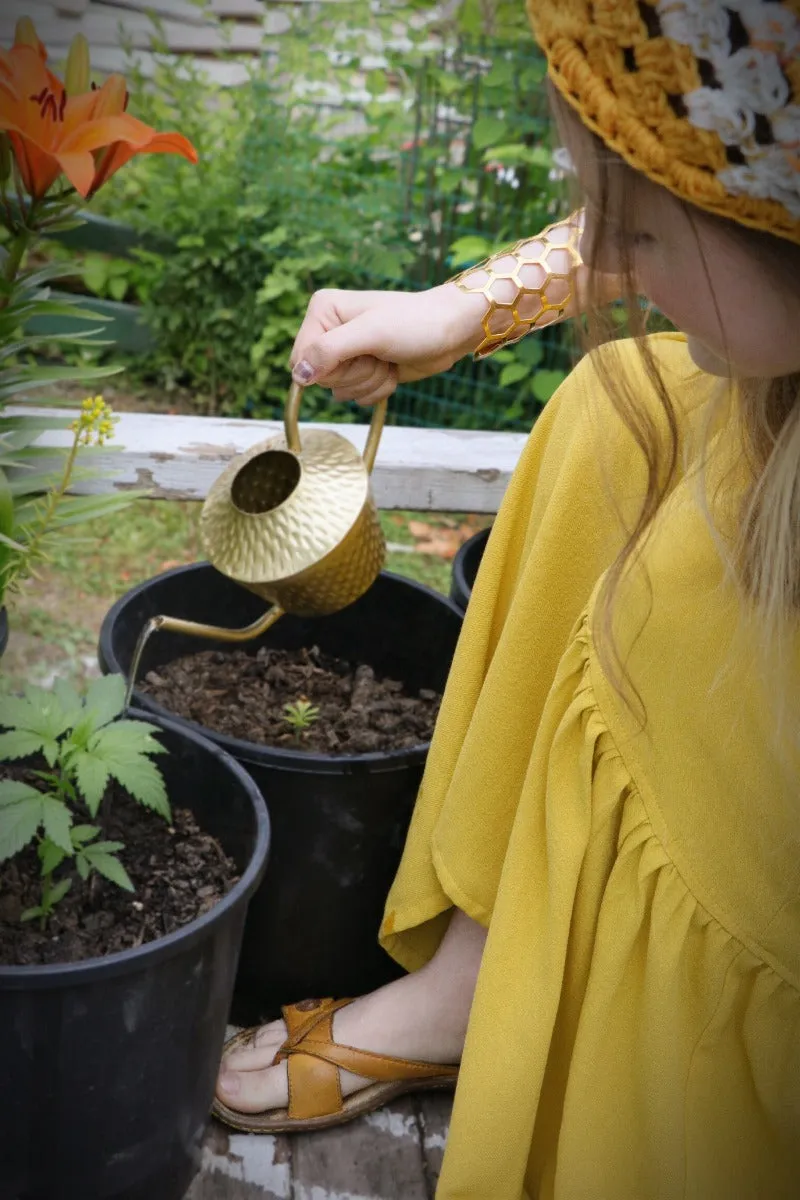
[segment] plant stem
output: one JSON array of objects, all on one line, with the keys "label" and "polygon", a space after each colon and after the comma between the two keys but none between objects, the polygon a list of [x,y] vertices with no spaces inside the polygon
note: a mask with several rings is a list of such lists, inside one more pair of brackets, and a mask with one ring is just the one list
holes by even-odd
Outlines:
[{"label": "plant stem", "polygon": [[17,571],[10,570],[5,586],[6,590],[23,568],[23,564],[31,564],[35,559],[38,547],[49,528],[55,513],[69,486],[80,444],[80,432],[76,431],[59,483],[47,492],[43,509],[39,517],[35,531],[26,543],[24,555],[19,555]]},{"label": "plant stem", "polygon": [[[4,280],[9,284],[13,284],[16,278],[23,259],[31,239],[31,232],[27,229],[19,232],[13,240],[8,251],[3,273]],[[4,299],[4,305],[7,304],[7,299]]]}]

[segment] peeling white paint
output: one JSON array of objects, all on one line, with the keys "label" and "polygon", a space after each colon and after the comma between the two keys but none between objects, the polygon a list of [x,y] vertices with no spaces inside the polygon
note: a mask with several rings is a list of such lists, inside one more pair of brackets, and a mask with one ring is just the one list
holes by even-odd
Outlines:
[{"label": "peeling white paint", "polygon": [[376,1196],[368,1196],[347,1192],[338,1192],[330,1191],[323,1187],[315,1185],[310,1188],[295,1182],[293,1200],[377,1200]]},{"label": "peeling white paint", "polygon": [[446,1145],[446,1137],[437,1133],[432,1133],[424,1137],[424,1145],[426,1149],[444,1149]]},{"label": "peeling white paint", "polygon": [[404,1114],[388,1109],[380,1109],[366,1115],[364,1119],[367,1124],[374,1128],[398,1138],[407,1137],[412,1137],[416,1135],[416,1122],[413,1116]]},{"label": "peeling white paint", "polygon": [[232,1179],[257,1185],[265,1189],[268,1196],[284,1200],[290,1200],[292,1193],[289,1163],[275,1162],[276,1139],[268,1134],[257,1137],[231,1133],[227,1155],[217,1154],[208,1146],[204,1147],[201,1169],[203,1173],[218,1172]]}]

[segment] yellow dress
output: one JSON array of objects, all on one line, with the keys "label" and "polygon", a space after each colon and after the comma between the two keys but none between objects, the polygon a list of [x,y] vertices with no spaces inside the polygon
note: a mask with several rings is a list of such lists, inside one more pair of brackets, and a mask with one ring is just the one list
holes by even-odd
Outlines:
[{"label": "yellow dress", "polygon": [[[597,585],[621,545],[621,521],[638,510],[645,479],[643,460],[605,396],[590,356],[572,374],[538,420],[495,525],[469,609],[403,859],[386,906],[381,942],[409,970],[430,959],[456,905],[488,928],[437,1200],[796,1200],[800,1195],[800,760],[796,722],[784,718],[701,506],[691,450],[715,382],[692,367],[680,335],[660,335],[651,342],[681,419],[682,472],[617,600],[616,641],[647,715],[621,700],[599,659],[592,621]],[[633,344],[619,348],[643,404],[658,409]],[[735,444],[729,420],[716,433],[717,449]]]}]

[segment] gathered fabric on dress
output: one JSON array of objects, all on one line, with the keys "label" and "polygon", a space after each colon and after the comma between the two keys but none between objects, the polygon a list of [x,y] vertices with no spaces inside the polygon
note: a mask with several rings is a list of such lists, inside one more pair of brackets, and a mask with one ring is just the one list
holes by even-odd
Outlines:
[{"label": "gathered fabric on dress", "polygon": [[[625,666],[623,683],[611,679],[598,643],[597,604],[604,574],[617,555],[641,505],[647,480],[643,456],[607,398],[593,355],[585,358],[546,407],[534,429],[495,523],[470,603],[401,865],[388,899],[381,942],[403,966],[414,970],[433,956],[456,905],[489,929],[464,1052],[438,1200],[797,1200],[800,1184],[800,743],[792,713],[783,712],[758,639],[756,622],[733,582],[701,497],[728,481],[719,512],[735,503],[741,464],[733,409],[717,408],[705,483],[697,462],[704,426],[721,386],[692,365],[682,335],[661,334],[649,342],[679,415],[681,464],[669,496],[620,584],[614,607],[614,643]],[[658,422],[664,416],[634,342],[614,348],[629,385]],[[800,637],[790,641],[788,679],[800,678]]]}]

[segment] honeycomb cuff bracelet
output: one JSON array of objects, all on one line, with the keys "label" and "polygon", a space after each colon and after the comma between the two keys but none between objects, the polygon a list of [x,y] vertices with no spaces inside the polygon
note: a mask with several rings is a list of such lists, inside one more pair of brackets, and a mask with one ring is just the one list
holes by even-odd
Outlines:
[{"label": "honeycomb cuff bracelet", "polygon": [[522,240],[457,275],[451,281],[466,293],[484,295],[488,307],[482,319],[483,338],[473,354],[476,359],[482,359],[500,348],[517,342],[531,331],[557,322],[573,314],[567,311],[575,293],[575,272],[582,262],[578,247],[583,227],[583,211],[578,211],[566,220],[549,226],[536,237]]}]

